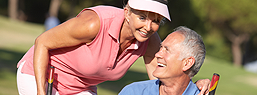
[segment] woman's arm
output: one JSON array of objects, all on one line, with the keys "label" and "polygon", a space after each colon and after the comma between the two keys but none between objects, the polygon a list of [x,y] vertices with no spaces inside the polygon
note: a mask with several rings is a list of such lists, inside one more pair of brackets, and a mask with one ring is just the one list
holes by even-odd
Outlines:
[{"label": "woman's arm", "polygon": [[149,41],[145,55],[143,56],[147,72],[150,80],[156,79],[152,74],[155,69],[157,65],[157,61],[155,57],[155,53],[157,53],[159,51],[161,40],[157,32],[153,34],[149,39]]},{"label": "woman's arm", "polygon": [[45,32],[38,37],[35,42],[34,58],[33,60],[34,66],[34,70],[37,86],[38,95],[45,95],[45,93],[46,72],[49,61],[49,50],[53,49],[57,49],[59,48],[75,46],[80,44],[87,43],[91,42],[94,39],[98,32],[100,27],[100,21],[97,15],[94,11],[88,10],[86,10],[77,17],[71,19]]}]

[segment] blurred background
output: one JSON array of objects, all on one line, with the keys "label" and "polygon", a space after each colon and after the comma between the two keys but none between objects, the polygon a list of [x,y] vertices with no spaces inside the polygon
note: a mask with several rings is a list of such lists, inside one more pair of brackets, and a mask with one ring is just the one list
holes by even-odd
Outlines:
[{"label": "blurred background", "polygon": [[[162,40],[177,27],[180,26],[186,26],[198,32],[203,38],[207,52],[207,57],[200,71],[193,79],[193,81],[201,79],[211,79],[213,73],[220,73],[220,80],[216,92],[217,95],[256,95],[257,91],[257,5],[257,0],[241,0],[237,1],[233,0],[169,0],[169,9],[172,20],[171,22],[166,21],[166,23],[160,27],[158,32]],[[71,18],[74,17],[84,8],[100,5],[106,5],[115,6],[121,8],[126,4],[127,0],[0,0],[0,95],[18,95],[16,84],[16,67],[17,63],[28,49],[33,45],[35,38],[48,29],[47,25],[53,26],[62,23]],[[98,95],[115,95],[126,85],[135,81],[147,80],[148,78],[142,59],[140,57],[130,69],[124,77],[117,81],[110,81],[102,83],[98,86]],[[55,24],[51,24],[52,21]]]}]

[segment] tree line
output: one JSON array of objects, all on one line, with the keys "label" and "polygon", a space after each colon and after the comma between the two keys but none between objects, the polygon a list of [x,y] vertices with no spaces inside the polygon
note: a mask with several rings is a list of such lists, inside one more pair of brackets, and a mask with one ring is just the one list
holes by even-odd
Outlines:
[{"label": "tree line", "polygon": [[[168,4],[172,21],[170,22],[166,22],[166,24],[162,26],[158,32],[161,38],[163,39],[176,27],[181,25],[186,26],[195,30],[200,34],[201,34],[205,42],[208,55],[231,61],[235,66],[240,67],[245,63],[257,60],[257,18],[257,6],[254,4],[257,4],[257,0],[243,0],[239,1],[229,0],[222,1],[218,0],[169,0]],[[57,17],[63,22],[70,18],[74,17],[84,8],[99,5],[109,5],[118,7],[122,8],[128,0],[1,0],[0,5],[4,3],[8,4],[7,8],[3,8],[0,10],[0,14],[6,15],[6,11],[3,10],[8,8],[8,15],[10,19],[17,20],[28,21],[38,23],[43,23],[46,13]]]}]

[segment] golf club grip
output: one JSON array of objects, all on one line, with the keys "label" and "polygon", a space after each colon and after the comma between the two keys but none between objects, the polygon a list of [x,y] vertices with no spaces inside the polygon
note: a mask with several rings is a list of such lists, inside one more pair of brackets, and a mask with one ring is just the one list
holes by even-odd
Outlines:
[{"label": "golf club grip", "polygon": [[47,94],[45,95],[52,95],[52,89],[54,77],[53,78],[54,72],[54,67],[52,66],[51,65],[49,74],[48,83]]},{"label": "golf club grip", "polygon": [[216,73],[214,73],[212,78],[209,92],[209,95],[215,95],[215,93],[219,79],[220,75]]}]

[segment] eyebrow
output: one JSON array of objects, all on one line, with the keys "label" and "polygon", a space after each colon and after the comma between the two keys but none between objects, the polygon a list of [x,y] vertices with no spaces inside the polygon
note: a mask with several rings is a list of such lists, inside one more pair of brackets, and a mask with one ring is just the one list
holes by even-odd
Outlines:
[{"label": "eyebrow", "polygon": [[146,13],[146,11],[140,12],[139,10],[138,15],[148,17]]},{"label": "eyebrow", "polygon": [[162,43],[161,41],[160,46],[166,48],[164,49],[169,50],[169,47],[168,46],[164,46]]},{"label": "eyebrow", "polygon": [[133,9],[130,10],[135,14],[140,15],[142,15],[147,16],[143,13],[146,11],[144,11]]},{"label": "eyebrow", "polygon": [[[134,13],[140,16],[143,16],[149,18],[150,11],[149,13],[149,11],[145,11],[135,10],[133,8]],[[160,14],[155,13],[155,19],[153,20],[157,20],[161,21],[163,17],[164,16],[158,15]]]}]

